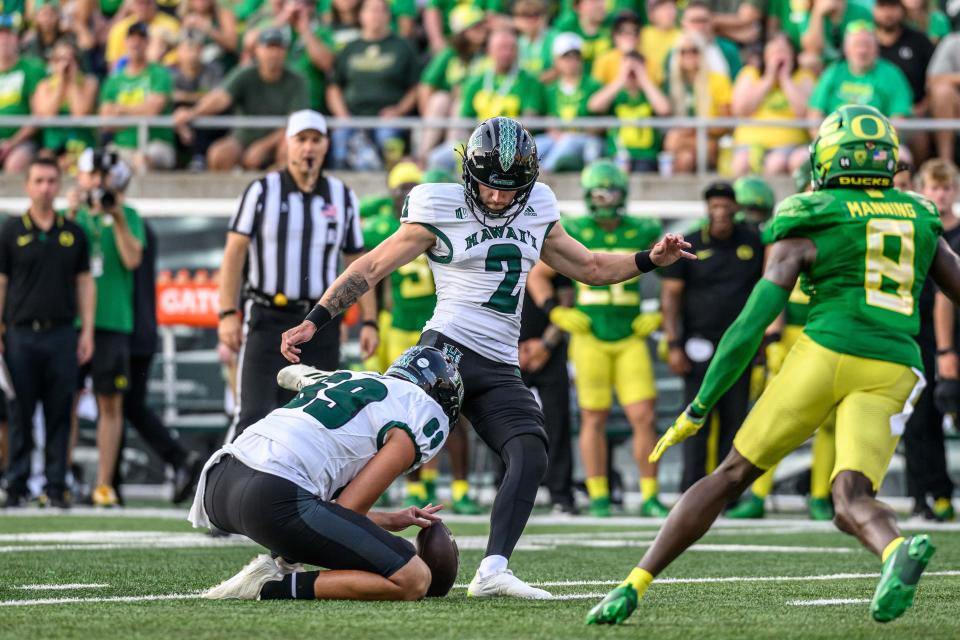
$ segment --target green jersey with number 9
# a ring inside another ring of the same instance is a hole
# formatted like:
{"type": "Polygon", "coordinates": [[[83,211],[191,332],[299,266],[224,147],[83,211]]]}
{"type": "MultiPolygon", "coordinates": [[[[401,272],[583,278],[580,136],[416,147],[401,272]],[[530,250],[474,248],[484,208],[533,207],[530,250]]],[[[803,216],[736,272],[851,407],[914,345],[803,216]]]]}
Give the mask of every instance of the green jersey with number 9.
{"type": "Polygon", "coordinates": [[[893,189],[871,190],[828,188],[819,191],[794,195],[783,201],[763,232],[765,243],[796,237],[810,238],[817,247],[816,259],[805,276],[805,288],[812,293],[805,332],[820,345],[841,353],[898,363],[923,370],[919,348],[913,337],[919,330],[918,300],[936,251],[938,239],[943,230],[936,207],[928,200],[917,194],[893,189]]]}
{"type": "MultiPolygon", "coordinates": [[[[436,236],[436,243],[427,253],[436,288],[437,301],[433,316],[423,330],[435,330],[493,361],[517,366],[521,310],[527,274],[539,258],[545,237],[559,218],[556,197],[547,185],[536,183],[521,210],[505,224],[493,216],[487,217],[491,225],[483,225],[468,209],[463,184],[419,184],[410,193],[400,219],[401,223],[422,225],[436,236]]],[[[514,156],[506,156],[498,161],[509,165],[514,156]]]]}

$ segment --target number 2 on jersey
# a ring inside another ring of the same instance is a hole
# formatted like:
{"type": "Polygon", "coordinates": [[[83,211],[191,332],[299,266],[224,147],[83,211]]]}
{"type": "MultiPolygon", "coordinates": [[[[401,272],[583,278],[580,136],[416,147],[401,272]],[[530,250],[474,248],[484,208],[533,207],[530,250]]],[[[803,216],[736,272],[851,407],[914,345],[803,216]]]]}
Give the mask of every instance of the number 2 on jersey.
{"type": "Polygon", "coordinates": [[[911,221],[877,218],[869,221],[867,225],[866,250],[866,262],[864,286],[866,290],[866,301],[868,305],[884,309],[909,316],[914,313],[914,297],[912,291],[915,277],[914,268],[915,245],[914,240],[914,227],[911,221]],[[896,238],[900,241],[899,253],[896,258],[889,257],[884,251],[887,238],[896,238]],[[890,285],[884,287],[885,281],[896,286],[894,291],[890,285]]]}
{"type": "Polygon", "coordinates": [[[516,313],[520,298],[520,292],[516,291],[522,269],[522,252],[516,245],[508,244],[492,245],[487,254],[485,265],[485,270],[489,272],[506,271],[504,277],[500,284],[489,300],[481,305],[501,313],[508,314],[516,313]]]}
{"type": "Polygon", "coordinates": [[[319,422],[327,429],[337,429],[344,426],[369,404],[383,400],[387,395],[387,387],[377,380],[370,378],[347,379],[345,382],[341,376],[345,375],[349,378],[349,374],[336,373],[319,382],[304,389],[285,407],[291,409],[300,408],[319,422]],[[340,383],[330,388],[329,383],[340,383]],[[317,395],[320,390],[324,395],[317,395]]]}

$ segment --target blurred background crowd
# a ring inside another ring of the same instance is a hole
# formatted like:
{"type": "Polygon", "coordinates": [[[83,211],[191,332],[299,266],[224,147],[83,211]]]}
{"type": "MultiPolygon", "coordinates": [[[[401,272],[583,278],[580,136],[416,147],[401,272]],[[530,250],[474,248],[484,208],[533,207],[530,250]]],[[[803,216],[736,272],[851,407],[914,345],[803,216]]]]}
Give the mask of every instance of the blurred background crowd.
{"type": "MultiPolygon", "coordinates": [[[[552,117],[560,125],[537,132],[546,171],[577,170],[598,157],[611,157],[629,171],[691,172],[695,166],[695,129],[682,127],[562,127],[562,120],[609,115],[625,121],[663,116],[782,121],[820,117],[844,103],[871,104],[892,119],[960,117],[960,35],[951,33],[960,20],[957,3],[922,0],[750,0],[746,2],[638,0],[232,0],[3,0],[0,4],[0,115],[172,116],[172,126],[150,128],[145,141],[138,139],[137,128],[0,126],[0,160],[5,171],[21,172],[36,154],[55,156],[71,173],[83,148],[108,142],[137,170],[258,170],[283,161],[284,143],[279,129],[248,128],[216,129],[195,127],[196,118],[213,115],[282,116],[305,107],[340,118],[371,116],[387,120],[375,129],[335,128],[329,167],[377,170],[411,154],[423,168],[454,168],[453,143],[463,139],[466,131],[440,127],[412,130],[389,124],[396,117],[485,119],[496,115],[552,117]]],[[[729,175],[789,173],[802,162],[811,131],[797,126],[764,127],[745,125],[710,127],[707,136],[707,165],[729,175]]],[[[929,131],[906,134],[906,158],[917,166],[929,157],[954,158],[954,132],[929,131]]]]}

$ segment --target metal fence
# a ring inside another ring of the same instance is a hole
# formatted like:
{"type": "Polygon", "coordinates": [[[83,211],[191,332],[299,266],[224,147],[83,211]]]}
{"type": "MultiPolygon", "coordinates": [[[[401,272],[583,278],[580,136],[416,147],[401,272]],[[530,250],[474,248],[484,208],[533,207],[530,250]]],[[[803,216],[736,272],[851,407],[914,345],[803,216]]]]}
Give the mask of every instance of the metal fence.
{"type": "MultiPolygon", "coordinates": [[[[672,117],[637,119],[621,119],[614,117],[592,117],[567,120],[554,117],[522,117],[523,125],[530,129],[584,129],[603,130],[622,127],[647,128],[663,131],[674,129],[694,129],[696,133],[697,175],[707,174],[708,133],[710,129],[733,129],[739,126],[753,126],[777,128],[793,128],[809,130],[820,125],[820,121],[811,119],[783,120],[759,120],[728,117],[722,118],[672,117]]],[[[136,127],[138,131],[138,147],[143,148],[147,145],[149,127],[173,127],[173,116],[123,116],[109,117],[92,115],[47,117],[23,116],[0,116],[0,127],[34,126],[41,128],[125,128],[136,127]]],[[[418,117],[381,118],[377,117],[351,117],[347,118],[328,118],[328,125],[333,128],[374,129],[384,127],[414,131],[426,129],[460,129],[468,131],[477,125],[476,119],[456,118],[427,119],[418,117]]],[[[276,129],[285,126],[287,118],[280,116],[211,116],[194,119],[189,126],[202,129],[229,129],[233,128],[276,129]]],[[[894,123],[899,132],[936,131],[960,131],[960,119],[894,119],[894,123]]]]}

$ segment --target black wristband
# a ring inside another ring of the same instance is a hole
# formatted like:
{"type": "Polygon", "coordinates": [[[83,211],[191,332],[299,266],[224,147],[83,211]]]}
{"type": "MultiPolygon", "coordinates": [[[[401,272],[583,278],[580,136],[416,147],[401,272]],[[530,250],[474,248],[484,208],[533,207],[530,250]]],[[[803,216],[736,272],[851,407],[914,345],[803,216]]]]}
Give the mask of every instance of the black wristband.
{"type": "Polygon", "coordinates": [[[951,347],[949,348],[939,349],[936,351],[936,355],[939,356],[947,355],[948,354],[955,353],[955,349],[951,347]]]}
{"type": "Polygon", "coordinates": [[[218,311],[218,320],[222,320],[227,317],[238,314],[239,313],[238,309],[234,308],[226,309],[218,311]]]}
{"type": "Polygon", "coordinates": [[[319,329],[326,325],[332,318],[332,316],[328,310],[317,303],[311,310],[306,317],[305,320],[310,321],[319,329]]]}
{"type": "Polygon", "coordinates": [[[378,331],[379,331],[379,326],[377,322],[373,320],[364,320],[361,324],[362,327],[366,327],[368,326],[373,328],[378,331]]]}
{"type": "Polygon", "coordinates": [[[552,309],[560,305],[555,297],[551,297],[546,301],[544,303],[540,308],[545,315],[549,316],[552,309]]]}
{"type": "Polygon", "coordinates": [[[683,340],[679,339],[674,339],[676,340],[672,340],[668,341],[668,348],[672,349],[677,348],[682,348],[683,346],[683,340]]]}
{"type": "Polygon", "coordinates": [[[635,262],[640,273],[647,273],[657,268],[650,256],[651,252],[649,251],[641,251],[636,253],[635,254],[635,262]]]}

